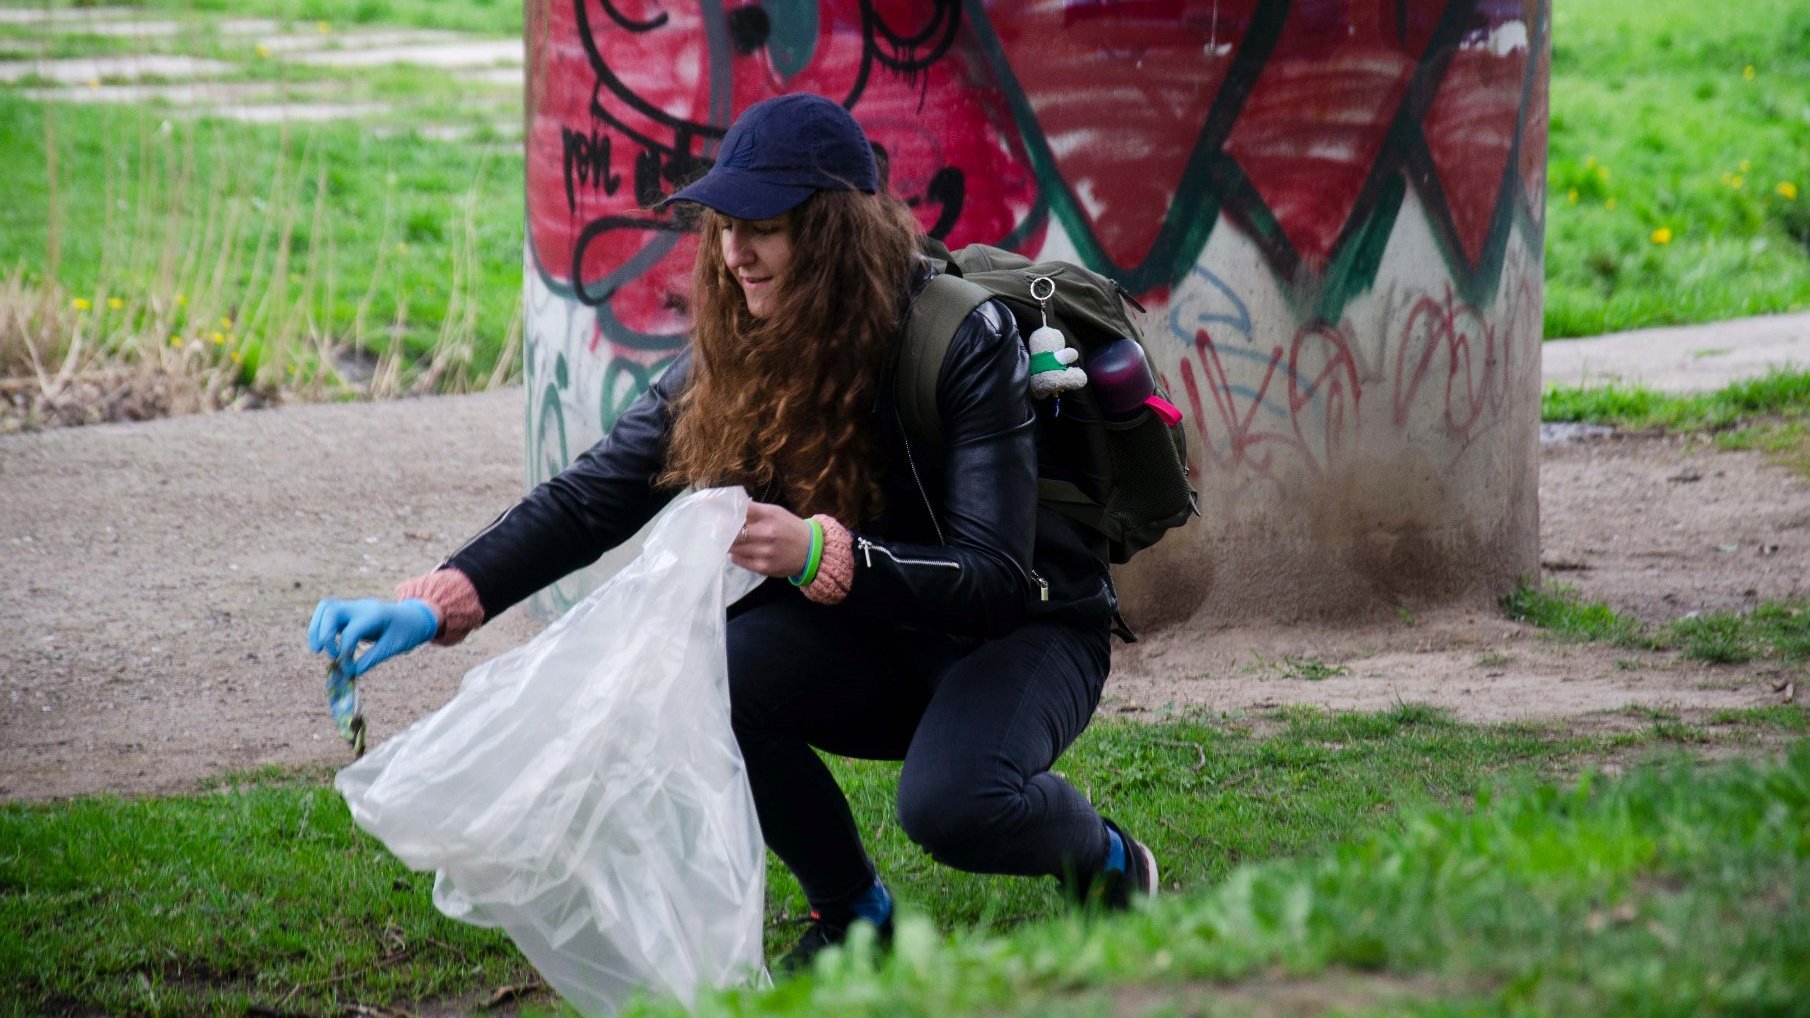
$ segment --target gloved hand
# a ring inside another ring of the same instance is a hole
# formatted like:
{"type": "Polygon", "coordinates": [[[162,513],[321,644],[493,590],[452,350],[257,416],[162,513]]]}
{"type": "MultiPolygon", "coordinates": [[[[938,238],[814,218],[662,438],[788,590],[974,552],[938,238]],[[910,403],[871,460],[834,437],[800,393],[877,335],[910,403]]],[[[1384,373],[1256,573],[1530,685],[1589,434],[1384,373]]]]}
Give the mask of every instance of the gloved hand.
{"type": "Polygon", "coordinates": [[[335,656],[346,674],[354,679],[388,658],[411,650],[433,639],[438,632],[438,619],[424,601],[414,599],[398,602],[373,599],[347,600],[327,599],[319,602],[309,628],[309,647],[311,651],[335,656]],[[372,645],[361,655],[354,656],[360,644],[366,642],[372,645]]]}

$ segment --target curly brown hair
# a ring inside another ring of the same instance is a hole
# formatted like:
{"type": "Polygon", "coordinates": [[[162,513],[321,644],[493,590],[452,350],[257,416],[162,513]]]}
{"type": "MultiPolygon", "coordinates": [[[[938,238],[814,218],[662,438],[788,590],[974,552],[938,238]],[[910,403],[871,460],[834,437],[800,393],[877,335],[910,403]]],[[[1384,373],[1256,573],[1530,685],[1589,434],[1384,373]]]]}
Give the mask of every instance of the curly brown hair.
{"type": "Polygon", "coordinates": [[[720,238],[729,218],[711,209],[702,209],[701,240],[693,278],[693,360],[687,385],[678,400],[661,483],[676,486],[744,485],[757,497],[781,496],[800,515],[827,513],[853,526],[878,514],[882,507],[880,449],[870,409],[888,361],[896,349],[904,293],[911,276],[920,230],[913,213],[889,194],[821,190],[787,214],[792,253],[775,286],[770,314],[757,318],[750,314],[739,284],[724,262],[720,238]]]}

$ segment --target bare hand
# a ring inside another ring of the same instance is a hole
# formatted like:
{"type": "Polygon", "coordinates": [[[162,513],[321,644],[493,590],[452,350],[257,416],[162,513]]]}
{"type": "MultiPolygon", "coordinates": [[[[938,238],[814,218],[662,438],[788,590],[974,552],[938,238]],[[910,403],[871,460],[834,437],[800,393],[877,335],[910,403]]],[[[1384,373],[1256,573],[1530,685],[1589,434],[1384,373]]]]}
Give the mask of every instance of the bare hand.
{"type": "Polygon", "coordinates": [[[807,521],[777,505],[755,502],[750,507],[745,524],[730,547],[730,560],[738,565],[765,576],[790,577],[803,572],[808,559],[811,542],[811,528],[807,521]]]}

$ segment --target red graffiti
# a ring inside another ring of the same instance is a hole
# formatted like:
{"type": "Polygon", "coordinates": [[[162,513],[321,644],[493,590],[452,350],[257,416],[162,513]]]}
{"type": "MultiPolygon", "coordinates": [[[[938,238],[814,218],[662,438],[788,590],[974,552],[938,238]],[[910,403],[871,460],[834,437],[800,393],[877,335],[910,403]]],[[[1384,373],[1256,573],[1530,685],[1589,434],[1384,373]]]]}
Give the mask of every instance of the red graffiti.
{"type": "MultiPolygon", "coordinates": [[[[675,231],[671,217],[651,212],[652,204],[706,167],[723,130],[736,114],[758,100],[795,90],[849,98],[857,119],[886,152],[891,190],[912,204],[925,228],[956,246],[975,240],[998,241],[1026,219],[1035,204],[1035,182],[998,94],[973,87],[971,67],[937,49],[953,41],[959,7],[923,0],[884,0],[766,9],[749,2],[727,3],[717,12],[700,5],[663,5],[643,0],[541,0],[529,30],[535,66],[529,97],[528,200],[531,253],[541,273],[555,286],[570,286],[585,303],[604,304],[622,327],[648,335],[681,333],[695,241],[675,231]]],[[[1031,246],[1041,245],[1040,228],[1023,238],[1031,246]]]]}
{"type": "Polygon", "coordinates": [[[1283,233],[1311,270],[1323,269],[1355,208],[1440,14],[1445,3],[1409,3],[1409,13],[1398,15],[1398,4],[1345,2],[1304,6],[1289,19],[1224,148],[1243,168],[1283,233]]]}
{"type": "Polygon", "coordinates": [[[1303,411],[1312,406],[1318,419],[1319,462],[1326,463],[1335,459],[1357,424],[1362,388],[1359,367],[1346,332],[1327,323],[1308,324],[1298,330],[1291,345],[1288,375],[1290,418],[1296,434],[1306,446],[1311,444],[1303,433],[1303,411]]]}
{"type": "Polygon", "coordinates": [[[1533,23],[1533,10],[1515,11],[1514,17],[1482,22],[1456,50],[1422,122],[1427,146],[1444,194],[1444,202],[1466,263],[1475,266],[1482,259],[1486,241],[1503,195],[1517,124],[1520,119],[1528,56],[1528,26],[1533,23]]]}
{"type": "Polygon", "coordinates": [[[1274,346],[1264,358],[1261,376],[1253,387],[1234,386],[1218,345],[1206,329],[1196,331],[1194,357],[1181,360],[1180,373],[1202,450],[1201,465],[1228,474],[1242,471],[1254,478],[1278,481],[1278,456],[1316,476],[1355,438],[1363,384],[1346,330],[1327,324],[1311,324],[1298,330],[1289,344],[1274,346]]]}
{"type": "Polygon", "coordinates": [[[1171,0],[1133,4],[1040,3],[1035,0],[1012,0],[990,5],[990,20],[1061,178],[1109,258],[1117,265],[1137,265],[1149,255],[1163,221],[1162,211],[1173,205],[1223,82],[1248,29],[1258,0],[1171,0]]]}
{"type": "Polygon", "coordinates": [[[1490,322],[1468,305],[1455,300],[1448,291],[1444,298],[1422,297],[1415,301],[1403,328],[1395,359],[1393,421],[1398,428],[1408,426],[1413,405],[1422,386],[1431,374],[1436,384],[1443,383],[1444,417],[1446,432],[1462,440],[1482,415],[1485,401],[1483,387],[1496,361],[1496,335],[1490,322]]]}
{"type": "Polygon", "coordinates": [[[599,308],[605,331],[633,345],[681,335],[694,243],[652,205],[707,166],[729,121],[754,101],[791,91],[814,91],[846,103],[886,154],[892,189],[912,204],[925,228],[955,246],[978,239],[1036,253],[1055,222],[1085,259],[1145,296],[1162,295],[1194,262],[1223,212],[1244,225],[1280,277],[1303,291],[1336,282],[1331,317],[1362,289],[1338,263],[1357,244],[1351,265],[1373,265],[1378,233],[1364,228],[1395,214],[1405,183],[1417,190],[1468,294],[1500,267],[1511,200],[1537,211],[1543,170],[1548,0],[1316,0],[1307,4],[1267,0],[993,0],[812,0],[783,4],[730,0],[675,5],[652,0],[530,0],[527,166],[529,246],[534,265],[553,292],[599,308]]]}
{"type": "Polygon", "coordinates": [[[1423,295],[1402,302],[1408,310],[1400,329],[1394,358],[1392,420],[1397,429],[1416,426],[1416,409],[1430,385],[1439,396],[1439,419],[1447,436],[1462,450],[1476,437],[1482,424],[1504,419],[1516,372],[1516,343],[1540,343],[1541,285],[1536,271],[1517,258],[1506,267],[1496,315],[1488,315],[1455,297],[1448,286],[1441,296],[1423,295]]]}

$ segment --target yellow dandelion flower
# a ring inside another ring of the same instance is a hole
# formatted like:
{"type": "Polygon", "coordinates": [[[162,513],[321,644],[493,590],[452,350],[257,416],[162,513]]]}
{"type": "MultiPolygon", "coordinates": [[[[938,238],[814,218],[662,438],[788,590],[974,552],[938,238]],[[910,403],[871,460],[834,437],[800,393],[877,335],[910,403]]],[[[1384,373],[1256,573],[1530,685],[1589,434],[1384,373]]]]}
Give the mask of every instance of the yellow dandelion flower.
{"type": "Polygon", "coordinates": [[[1577,188],[1573,187],[1568,190],[1567,195],[1568,204],[1577,204],[1579,200],[1579,192],[1577,188]]]}
{"type": "Polygon", "coordinates": [[[262,44],[258,44],[254,51],[259,58],[267,58],[271,56],[271,49],[266,45],[262,44]]]}
{"type": "Polygon", "coordinates": [[[177,305],[180,306],[186,307],[187,303],[187,300],[185,295],[181,293],[177,293],[174,298],[177,305]]]}
{"type": "Polygon", "coordinates": [[[1650,235],[1650,239],[1653,244],[1662,246],[1670,244],[1674,238],[1673,231],[1668,227],[1661,227],[1652,231],[1650,235]]]}
{"type": "Polygon", "coordinates": [[[332,31],[330,23],[325,20],[320,20],[316,22],[316,30],[321,34],[327,34],[332,31]]]}
{"type": "Polygon", "coordinates": [[[220,325],[222,329],[228,329],[232,328],[233,324],[232,320],[227,317],[222,317],[220,320],[220,325]]]}
{"type": "Polygon", "coordinates": [[[90,89],[99,89],[101,85],[100,79],[97,77],[91,77],[86,83],[86,87],[90,89]]]}
{"type": "Polygon", "coordinates": [[[1617,201],[1613,196],[1605,200],[1604,209],[1613,210],[1617,207],[1617,201]]]}
{"type": "Polygon", "coordinates": [[[71,303],[72,308],[78,311],[84,311],[89,310],[92,306],[91,302],[87,299],[78,297],[73,299],[71,303]]]}
{"type": "Polygon", "coordinates": [[[222,345],[225,341],[223,334],[220,332],[216,331],[210,334],[211,341],[216,345],[222,345]]]}
{"type": "Polygon", "coordinates": [[[237,364],[241,363],[243,358],[241,353],[238,351],[233,351],[230,355],[230,359],[233,363],[237,364]]]}
{"type": "Polygon", "coordinates": [[[1755,77],[1756,72],[1754,65],[1746,65],[1742,72],[1742,79],[1748,81],[1752,81],[1755,77]]]}
{"type": "Polygon", "coordinates": [[[1736,174],[1730,179],[1730,187],[1737,190],[1742,188],[1744,184],[1744,175],[1736,174]]]}
{"type": "Polygon", "coordinates": [[[172,336],[170,339],[170,347],[181,347],[181,336],[172,336]]]}
{"type": "Polygon", "coordinates": [[[1779,195],[1787,200],[1795,200],[1798,196],[1798,189],[1793,183],[1786,181],[1780,181],[1775,186],[1775,192],[1779,195]]]}
{"type": "Polygon", "coordinates": [[[124,301],[116,297],[109,297],[106,303],[108,307],[114,310],[118,310],[124,308],[124,301]]]}

